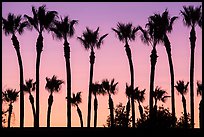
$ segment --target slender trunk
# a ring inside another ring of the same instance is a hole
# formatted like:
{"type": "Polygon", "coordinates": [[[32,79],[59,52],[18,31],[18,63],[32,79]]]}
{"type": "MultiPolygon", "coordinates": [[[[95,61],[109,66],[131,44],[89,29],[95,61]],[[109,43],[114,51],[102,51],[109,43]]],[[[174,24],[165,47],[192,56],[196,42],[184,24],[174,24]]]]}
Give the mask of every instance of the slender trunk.
{"type": "Polygon", "coordinates": [[[77,104],[77,110],[80,120],[81,127],[83,127],[83,122],[82,113],[79,107],[78,106],[77,104]]]}
{"type": "Polygon", "coordinates": [[[9,109],[8,122],[8,128],[10,128],[11,118],[12,111],[13,107],[11,102],[9,105],[9,109]]]}
{"type": "Polygon", "coordinates": [[[184,127],[187,128],[188,127],[187,114],[186,104],[186,100],[183,94],[182,95],[182,99],[184,112],[184,118],[185,122],[184,127]]]}
{"type": "Polygon", "coordinates": [[[110,112],[111,124],[111,128],[115,127],[114,120],[114,108],[113,101],[110,94],[109,95],[109,106],[110,112]]]}
{"type": "Polygon", "coordinates": [[[23,76],[23,67],[22,60],[20,52],[20,47],[19,42],[16,36],[13,34],[11,39],[12,39],[13,44],[16,51],[18,60],[20,75],[20,127],[24,127],[24,99],[23,84],[24,79],[23,76]]]}
{"type": "Polygon", "coordinates": [[[67,99],[68,97],[67,104],[67,127],[71,127],[71,102],[69,101],[71,97],[71,73],[70,58],[70,51],[69,42],[68,44],[67,40],[65,40],[64,45],[64,54],[66,63],[66,67],[67,81],[67,99]]]}
{"type": "MultiPolygon", "coordinates": [[[[151,65],[150,80],[150,99],[149,103],[150,109],[150,121],[152,119],[153,115],[153,99],[154,87],[154,83],[155,69],[156,64],[157,60],[157,56],[158,58],[157,53],[155,45],[153,48],[150,56],[151,60],[151,65]]],[[[152,122],[151,124],[153,124],[152,122]]]]}
{"type": "Polygon", "coordinates": [[[139,101],[138,102],[139,106],[138,106],[141,118],[143,121],[143,109],[139,101]]]}
{"type": "Polygon", "coordinates": [[[37,39],[36,46],[37,55],[36,62],[36,126],[39,127],[39,112],[40,114],[39,110],[40,112],[39,106],[40,102],[39,101],[39,89],[40,85],[39,87],[40,79],[39,77],[40,73],[39,75],[40,71],[40,59],[43,47],[43,38],[42,33],[39,33],[39,35],[37,39]]]}
{"type": "Polygon", "coordinates": [[[135,114],[134,99],[133,93],[134,87],[134,71],[132,59],[131,54],[131,49],[129,47],[128,43],[126,42],[125,48],[129,63],[131,78],[131,92],[132,90],[131,95],[132,93],[131,98],[132,113],[132,127],[135,128],[135,114]]]}
{"type": "Polygon", "coordinates": [[[94,105],[94,127],[98,126],[97,125],[97,116],[98,102],[95,94],[94,105]]]}
{"type": "Polygon", "coordinates": [[[34,102],[34,98],[30,92],[29,91],[30,96],[29,94],[29,98],[31,105],[33,114],[34,122],[34,127],[36,127],[36,118],[35,109],[34,102]]]}
{"type": "Polygon", "coordinates": [[[191,47],[191,52],[190,67],[190,98],[191,102],[190,100],[191,104],[190,106],[191,110],[190,108],[191,112],[191,127],[194,128],[194,58],[195,46],[196,38],[196,34],[194,26],[193,26],[190,33],[190,39],[189,37],[190,41],[191,47]]]}
{"type": "Polygon", "coordinates": [[[91,49],[90,58],[90,72],[89,87],[88,102],[88,112],[87,123],[87,127],[90,127],[91,115],[91,87],[93,79],[93,66],[95,61],[95,57],[94,53],[95,55],[93,48],[91,49]]]}
{"type": "Polygon", "coordinates": [[[126,105],[126,122],[125,126],[128,127],[129,120],[130,106],[130,98],[128,96],[128,101],[126,105]]]}
{"type": "Polygon", "coordinates": [[[51,109],[53,102],[53,96],[51,91],[51,95],[50,93],[48,100],[48,105],[47,118],[47,127],[50,127],[50,119],[51,113],[51,109]]]}
{"type": "MultiPolygon", "coordinates": [[[[165,34],[164,41],[166,50],[168,58],[170,71],[171,81],[171,96],[172,110],[172,115],[174,118],[176,114],[175,113],[175,103],[174,88],[174,74],[173,63],[171,53],[171,45],[169,40],[167,36],[165,34]]],[[[174,125],[175,127],[175,123],[174,121],[174,125]]]]}
{"type": "Polygon", "coordinates": [[[199,112],[200,110],[199,116],[199,120],[200,128],[203,129],[204,125],[204,119],[203,114],[204,116],[204,103],[202,98],[199,105],[199,112]]]}

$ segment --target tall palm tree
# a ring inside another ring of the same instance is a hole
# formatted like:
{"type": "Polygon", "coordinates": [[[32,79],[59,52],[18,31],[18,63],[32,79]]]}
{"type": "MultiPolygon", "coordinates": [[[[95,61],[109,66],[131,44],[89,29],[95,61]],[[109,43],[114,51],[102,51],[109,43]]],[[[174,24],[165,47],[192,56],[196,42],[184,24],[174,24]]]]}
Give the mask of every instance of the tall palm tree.
{"type": "Polygon", "coordinates": [[[140,105],[138,106],[139,108],[140,115],[142,120],[143,118],[143,109],[141,103],[142,102],[145,100],[144,94],[145,96],[145,90],[147,89],[139,90],[139,87],[136,87],[134,90],[134,97],[138,103],[140,105]]]}
{"type": "Polygon", "coordinates": [[[129,119],[130,105],[130,100],[132,93],[131,94],[132,89],[131,91],[131,86],[128,86],[127,82],[126,84],[126,89],[125,93],[128,99],[126,106],[126,122],[125,126],[128,127],[129,119]]]}
{"type": "MultiPolygon", "coordinates": [[[[73,37],[73,36],[75,32],[74,25],[78,23],[78,21],[76,20],[69,20],[68,16],[65,16],[63,20],[61,17],[61,21],[56,21],[54,22],[55,26],[49,29],[53,32],[54,36],[55,37],[60,40],[64,39],[64,55],[66,63],[67,81],[67,97],[70,98],[71,96],[71,74],[70,57],[70,48],[69,43],[67,39],[69,36],[69,38],[73,37]]],[[[67,126],[70,127],[71,127],[71,103],[69,102],[67,102],[67,126]]]]}
{"type": "Polygon", "coordinates": [[[117,89],[116,88],[116,87],[118,83],[117,81],[116,84],[114,79],[113,79],[110,81],[107,80],[109,79],[104,79],[106,80],[102,80],[102,90],[106,91],[108,94],[109,98],[108,102],[109,101],[110,118],[111,120],[111,127],[115,127],[114,120],[114,105],[113,101],[111,97],[111,94],[115,95],[113,94],[115,94],[117,89]]]}
{"type": "Polygon", "coordinates": [[[22,19],[21,15],[19,15],[15,16],[14,14],[10,13],[9,13],[6,19],[2,17],[2,19],[3,31],[4,31],[6,36],[7,36],[11,34],[12,35],[11,39],[17,55],[19,67],[20,75],[20,127],[23,127],[24,125],[24,100],[23,83],[24,80],[23,75],[23,66],[22,59],[20,51],[20,45],[18,40],[16,36],[16,33],[20,34],[19,35],[23,34],[25,28],[29,28],[27,27],[29,26],[27,21],[22,21],[22,19]]]}
{"type": "Polygon", "coordinates": [[[61,88],[61,84],[65,82],[61,80],[58,80],[56,76],[54,74],[52,78],[50,78],[46,77],[46,83],[47,81],[45,88],[46,89],[50,92],[50,94],[48,100],[48,104],[47,119],[47,127],[50,127],[50,121],[51,109],[53,102],[53,93],[55,92],[59,92],[61,88]]]}
{"type": "Polygon", "coordinates": [[[190,27],[191,27],[190,36],[190,41],[191,51],[190,68],[190,98],[191,106],[190,104],[191,112],[191,125],[193,129],[194,127],[194,57],[195,49],[196,35],[195,28],[197,25],[201,27],[202,29],[202,11],[201,6],[195,7],[195,8],[192,6],[185,7],[187,6],[183,6],[183,11],[181,11],[181,15],[183,16],[183,22],[185,26],[190,27]]]}
{"type": "Polygon", "coordinates": [[[87,26],[86,31],[84,31],[81,37],[77,37],[82,44],[84,46],[85,50],[89,50],[89,49],[91,50],[90,55],[90,72],[89,85],[88,102],[88,110],[87,123],[87,127],[90,127],[91,115],[91,87],[93,79],[93,66],[95,62],[95,57],[94,53],[95,55],[94,48],[100,49],[98,48],[100,48],[102,44],[104,39],[108,34],[102,35],[104,36],[99,37],[99,26],[96,31],[90,30],[87,26]]]}
{"type": "MultiPolygon", "coordinates": [[[[132,23],[122,24],[124,23],[119,23],[118,22],[116,30],[115,28],[112,28],[112,30],[116,33],[119,40],[125,43],[125,48],[126,54],[128,58],[130,70],[131,78],[131,88],[132,92],[134,88],[134,70],[133,63],[132,59],[131,50],[129,46],[128,41],[136,40],[135,39],[136,32],[139,30],[137,28],[133,27],[132,23]]],[[[132,94],[131,98],[132,114],[132,126],[134,129],[135,125],[135,117],[134,102],[134,98],[132,94]]],[[[133,92],[131,93],[133,94],[133,92]]]]}
{"type": "Polygon", "coordinates": [[[36,82],[33,82],[33,79],[28,79],[30,80],[26,80],[26,83],[23,87],[23,89],[24,91],[29,93],[29,101],[30,101],[33,113],[34,125],[34,127],[38,126],[36,124],[36,113],[35,115],[36,112],[35,111],[34,98],[31,92],[32,91],[36,90],[35,89],[36,82]]]}
{"type": "Polygon", "coordinates": [[[17,89],[9,89],[5,90],[3,93],[2,91],[3,95],[2,97],[4,98],[2,100],[9,103],[9,108],[8,123],[8,128],[10,128],[11,118],[11,116],[13,108],[13,103],[17,101],[19,91],[18,93],[16,90],[17,89]]]}
{"type": "Polygon", "coordinates": [[[92,84],[91,89],[92,94],[93,92],[94,98],[94,127],[98,126],[97,125],[97,116],[98,104],[97,95],[106,95],[104,94],[108,93],[103,90],[102,89],[102,85],[96,82],[92,84]]]}
{"type": "MultiPolygon", "coordinates": [[[[80,119],[81,127],[83,127],[83,122],[82,113],[78,105],[79,104],[82,102],[81,93],[82,92],[77,92],[75,95],[73,92],[73,97],[70,98],[70,101],[72,105],[77,107],[77,112],[80,119]]],[[[68,99],[67,96],[66,99],[68,99]]]]}
{"type": "Polygon", "coordinates": [[[180,93],[182,97],[183,106],[184,112],[185,126],[186,129],[188,124],[187,116],[186,101],[185,96],[183,96],[187,93],[188,89],[188,85],[189,83],[188,81],[186,85],[182,79],[182,81],[180,80],[176,82],[178,84],[174,87],[177,89],[178,93],[180,93]]]}
{"type": "Polygon", "coordinates": [[[36,58],[36,123],[38,128],[39,126],[39,115],[40,111],[39,106],[39,93],[40,73],[40,61],[41,55],[43,48],[43,34],[42,36],[43,31],[48,30],[53,25],[53,21],[54,21],[58,13],[55,11],[46,11],[46,5],[41,5],[37,10],[33,5],[32,8],[33,17],[27,16],[29,15],[25,15],[23,16],[27,19],[31,26],[35,28],[35,29],[38,33],[39,34],[37,39],[36,46],[37,57],[36,58]]]}
{"type": "MultiPolygon", "coordinates": [[[[200,114],[199,112],[199,120],[200,128],[203,128],[203,123],[204,125],[203,120],[203,112],[204,114],[203,110],[202,106],[203,108],[202,102],[203,104],[203,99],[202,97],[199,105],[200,114]]],[[[202,96],[203,94],[203,86],[202,82],[198,81],[197,82],[197,95],[198,95],[202,96]]]]}

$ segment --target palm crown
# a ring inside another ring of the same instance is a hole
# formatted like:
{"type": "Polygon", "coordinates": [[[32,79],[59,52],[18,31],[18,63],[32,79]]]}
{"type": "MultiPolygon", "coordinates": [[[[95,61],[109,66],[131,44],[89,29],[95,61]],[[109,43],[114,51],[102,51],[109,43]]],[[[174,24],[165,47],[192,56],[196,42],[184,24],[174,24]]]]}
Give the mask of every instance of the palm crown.
{"type": "Polygon", "coordinates": [[[18,96],[18,93],[20,93],[15,90],[17,89],[9,89],[5,90],[3,93],[2,91],[3,95],[3,100],[7,101],[5,102],[13,103],[17,100],[18,96]]]}
{"type": "Polygon", "coordinates": [[[73,92],[73,95],[71,99],[70,100],[71,104],[75,106],[76,105],[77,105],[82,102],[81,93],[82,92],[77,92],[75,95],[73,92]]]}
{"type": "Polygon", "coordinates": [[[188,90],[188,86],[189,82],[186,83],[188,84],[184,84],[184,81],[179,80],[178,82],[177,80],[177,85],[175,86],[178,92],[183,95],[184,94],[186,94],[188,90]]]}
{"type": "Polygon", "coordinates": [[[157,86],[155,89],[153,96],[155,99],[156,100],[162,100],[160,101],[165,102],[168,97],[171,97],[169,96],[164,95],[168,93],[167,92],[159,87],[157,86]]]}
{"type": "Polygon", "coordinates": [[[58,80],[56,76],[55,75],[51,78],[46,77],[46,81],[47,81],[45,88],[49,91],[52,92],[57,91],[55,92],[59,92],[61,88],[61,84],[65,82],[61,80],[58,80]]]}
{"type": "Polygon", "coordinates": [[[139,87],[136,87],[134,91],[134,98],[139,102],[143,102],[145,99],[144,94],[145,96],[145,90],[147,89],[141,90],[139,90],[139,87]]]}

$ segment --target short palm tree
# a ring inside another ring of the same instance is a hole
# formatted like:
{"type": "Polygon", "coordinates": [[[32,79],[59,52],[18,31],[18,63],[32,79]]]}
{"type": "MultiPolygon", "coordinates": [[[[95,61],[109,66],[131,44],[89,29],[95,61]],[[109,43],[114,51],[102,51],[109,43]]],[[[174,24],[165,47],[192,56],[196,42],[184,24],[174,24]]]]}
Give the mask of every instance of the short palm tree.
{"type": "MultiPolygon", "coordinates": [[[[202,102],[203,104],[203,99],[202,97],[199,105],[200,114],[199,112],[199,118],[200,128],[203,128],[203,123],[204,125],[203,120],[203,113],[204,115],[203,108],[202,109],[203,105],[202,102]]],[[[203,94],[203,86],[202,82],[198,81],[197,82],[197,95],[198,95],[202,96],[203,94]]]]}
{"type": "Polygon", "coordinates": [[[36,123],[38,128],[39,126],[39,112],[40,114],[39,105],[39,95],[40,71],[40,61],[41,55],[43,48],[43,34],[42,36],[43,31],[48,30],[49,30],[50,27],[53,26],[53,22],[57,16],[58,13],[55,11],[46,11],[46,5],[41,5],[37,10],[33,5],[32,8],[33,17],[27,16],[29,15],[25,15],[23,16],[27,19],[31,26],[35,28],[35,29],[38,33],[39,34],[37,39],[36,46],[37,57],[36,58],[36,123]]]}
{"type": "Polygon", "coordinates": [[[104,39],[108,34],[102,35],[104,36],[99,37],[99,26],[96,31],[94,31],[90,30],[87,26],[86,31],[84,31],[81,37],[78,37],[79,41],[81,42],[85,49],[85,50],[89,50],[89,49],[91,50],[90,55],[90,72],[89,85],[88,102],[88,108],[87,123],[87,127],[90,127],[91,115],[91,87],[93,79],[93,66],[95,61],[95,57],[94,53],[95,54],[94,50],[95,48],[99,49],[100,48],[102,44],[104,39]]]}
{"type": "Polygon", "coordinates": [[[191,106],[190,104],[191,112],[191,125],[193,129],[194,127],[194,55],[195,51],[196,35],[195,28],[197,25],[201,27],[202,29],[202,11],[201,6],[196,7],[190,6],[189,7],[183,6],[183,11],[182,9],[181,14],[183,17],[183,22],[185,26],[190,27],[191,27],[190,36],[190,45],[191,50],[190,65],[190,98],[191,106]]]}
{"type": "Polygon", "coordinates": [[[188,125],[187,111],[186,104],[186,100],[184,95],[186,94],[188,90],[188,86],[189,82],[188,81],[186,85],[182,79],[182,81],[180,80],[176,82],[178,84],[174,87],[177,89],[178,93],[180,93],[182,97],[183,106],[184,112],[185,126],[186,129],[188,125]]]}
{"type": "Polygon", "coordinates": [[[47,81],[45,88],[46,89],[50,92],[50,94],[48,100],[48,104],[47,119],[47,127],[50,127],[50,123],[51,109],[53,102],[53,93],[55,92],[59,92],[61,88],[61,84],[65,82],[61,80],[58,80],[56,76],[54,74],[52,78],[50,78],[46,77],[46,83],[47,81]]]}
{"type": "Polygon", "coordinates": [[[35,111],[34,98],[31,92],[32,91],[36,90],[35,89],[35,87],[36,83],[32,81],[34,80],[32,79],[28,79],[30,80],[26,80],[26,83],[23,88],[24,91],[29,93],[29,101],[30,101],[33,113],[34,125],[34,127],[38,126],[36,124],[36,113],[35,115],[36,112],[35,111]]]}
{"type": "Polygon", "coordinates": [[[8,123],[8,128],[10,128],[11,118],[11,116],[13,108],[13,103],[17,101],[19,91],[18,93],[16,90],[17,89],[9,89],[5,90],[3,93],[2,91],[3,95],[2,97],[4,98],[2,100],[8,103],[9,103],[9,108],[8,123]]]}
{"type": "Polygon", "coordinates": [[[94,127],[98,126],[97,125],[97,116],[98,104],[97,95],[104,95],[107,93],[103,90],[102,89],[102,85],[96,82],[94,83],[93,83],[91,87],[91,91],[94,96],[94,127]]]}
{"type": "Polygon", "coordinates": [[[114,105],[113,101],[111,97],[111,94],[115,95],[113,94],[115,94],[117,90],[116,87],[118,83],[117,81],[116,84],[114,79],[113,79],[110,81],[107,80],[109,79],[103,79],[101,84],[102,86],[102,90],[103,90],[108,93],[109,98],[108,102],[109,101],[110,118],[111,120],[111,127],[115,127],[114,120],[114,105]]]}
{"type": "MultiPolygon", "coordinates": [[[[76,20],[70,20],[67,15],[63,18],[65,19],[61,18],[61,21],[56,21],[54,22],[55,26],[49,29],[53,32],[54,36],[55,37],[60,40],[64,39],[64,55],[66,63],[67,81],[67,97],[70,98],[71,96],[71,74],[70,57],[70,48],[69,43],[67,39],[69,36],[69,38],[73,37],[73,36],[75,32],[74,25],[78,23],[78,21],[76,20]]],[[[69,102],[67,102],[67,126],[70,127],[71,127],[71,103],[69,102]]]]}
{"type": "MultiPolygon", "coordinates": [[[[82,92],[77,92],[75,95],[73,92],[73,96],[70,98],[70,101],[72,105],[77,107],[77,112],[80,119],[81,127],[83,127],[83,122],[82,113],[78,105],[79,104],[82,102],[81,93],[82,92]]],[[[66,99],[68,99],[67,96],[66,99]]]]}
{"type": "MultiPolygon", "coordinates": [[[[129,46],[128,41],[132,41],[135,40],[136,33],[138,30],[137,28],[133,27],[132,23],[122,24],[124,23],[118,23],[117,25],[117,29],[113,28],[111,29],[116,33],[119,40],[125,43],[125,48],[126,54],[128,58],[130,70],[131,77],[130,82],[131,80],[131,89],[133,92],[134,86],[134,70],[132,58],[131,50],[129,46]]],[[[132,114],[132,126],[134,129],[135,125],[135,117],[134,102],[134,98],[132,94],[131,98],[132,114]]]]}
{"type": "Polygon", "coordinates": [[[16,33],[21,34],[19,35],[23,34],[25,28],[29,28],[27,27],[29,26],[27,21],[22,21],[22,19],[21,15],[19,15],[17,16],[11,13],[9,13],[6,19],[2,17],[2,19],[3,31],[4,31],[6,36],[11,35],[12,35],[12,37],[11,39],[14,47],[17,54],[18,61],[20,74],[20,107],[20,127],[23,127],[24,125],[24,100],[23,83],[24,80],[23,75],[23,66],[22,59],[20,51],[20,45],[18,40],[16,36],[16,33]]]}

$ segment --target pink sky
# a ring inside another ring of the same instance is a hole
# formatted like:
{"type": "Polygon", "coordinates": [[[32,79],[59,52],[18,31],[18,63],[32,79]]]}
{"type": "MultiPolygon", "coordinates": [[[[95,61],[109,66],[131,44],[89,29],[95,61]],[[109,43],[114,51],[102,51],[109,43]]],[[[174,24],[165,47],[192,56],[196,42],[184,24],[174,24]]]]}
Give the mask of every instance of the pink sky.
{"type": "MultiPolygon", "coordinates": [[[[190,45],[189,38],[190,28],[184,27],[180,13],[183,5],[187,6],[192,5],[197,6],[203,4],[200,2],[155,2],[151,3],[147,2],[143,3],[135,2],[107,2],[109,3],[101,2],[63,2],[55,3],[51,2],[47,3],[33,2],[2,2],[2,15],[5,19],[9,13],[19,14],[23,15],[26,14],[32,16],[31,7],[33,4],[36,8],[46,3],[47,10],[56,10],[62,16],[68,16],[72,19],[79,20],[79,24],[75,26],[76,32],[73,38],[69,39],[71,50],[72,92],[82,91],[82,104],[79,105],[83,114],[84,126],[86,126],[87,116],[87,106],[89,74],[89,58],[90,52],[85,50],[81,44],[77,39],[77,36],[81,36],[86,27],[96,30],[97,27],[100,27],[99,34],[109,33],[100,50],[95,50],[95,60],[93,82],[100,81],[105,78],[110,79],[114,78],[119,82],[117,94],[113,96],[114,106],[121,102],[125,105],[127,100],[125,94],[125,84],[130,82],[129,66],[123,43],[118,40],[115,34],[111,29],[116,27],[117,22],[127,23],[130,22],[135,26],[141,25],[143,28],[147,22],[147,18],[155,13],[162,13],[167,7],[171,16],[179,16],[179,19],[174,24],[172,33],[168,35],[172,46],[172,55],[175,77],[175,81],[180,80],[189,81],[190,55],[190,45]]],[[[60,79],[65,81],[60,93],[54,94],[54,102],[52,107],[51,120],[51,126],[66,126],[66,81],[65,62],[63,50],[63,41],[53,40],[52,34],[43,33],[44,39],[44,46],[41,58],[40,73],[40,126],[46,126],[47,106],[48,91],[44,89],[46,82],[45,77],[51,77],[55,74],[60,79]]],[[[137,85],[141,89],[146,89],[146,99],[143,105],[148,105],[149,98],[150,58],[151,47],[146,45],[141,42],[138,34],[134,42],[129,43],[132,51],[135,75],[135,88],[137,85]]],[[[2,32],[2,89],[13,88],[19,90],[19,71],[17,57],[11,41],[11,36],[6,37],[2,32]]],[[[35,78],[36,49],[35,45],[38,34],[35,30],[31,31],[26,30],[22,36],[17,35],[20,44],[20,48],[24,67],[24,79],[35,78]]],[[[158,59],[155,74],[155,87],[160,86],[170,94],[170,78],[168,61],[165,49],[163,45],[157,45],[158,59]]],[[[195,52],[195,68],[194,75],[195,91],[196,93],[196,80],[202,80],[202,30],[196,26],[196,32],[197,38],[195,52]]],[[[98,126],[103,126],[106,122],[107,116],[109,115],[108,104],[108,96],[98,96],[99,103],[98,114],[98,126]]],[[[28,97],[28,93],[25,96],[25,127],[33,127],[33,122],[31,106],[28,97]]],[[[176,117],[180,117],[183,111],[181,97],[175,89],[176,117]]],[[[14,105],[14,109],[15,119],[12,125],[19,127],[19,99],[14,105]]],[[[72,126],[80,126],[79,119],[75,108],[72,108],[72,126]]],[[[198,105],[201,97],[197,97],[195,93],[195,127],[198,127],[198,105]]],[[[187,102],[187,110],[190,114],[189,92],[186,96],[187,102]]],[[[163,106],[171,108],[170,98],[163,106]]],[[[136,104],[136,117],[139,117],[138,104],[136,104]]],[[[93,107],[92,105],[91,126],[93,126],[93,107]]]]}

